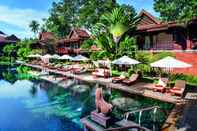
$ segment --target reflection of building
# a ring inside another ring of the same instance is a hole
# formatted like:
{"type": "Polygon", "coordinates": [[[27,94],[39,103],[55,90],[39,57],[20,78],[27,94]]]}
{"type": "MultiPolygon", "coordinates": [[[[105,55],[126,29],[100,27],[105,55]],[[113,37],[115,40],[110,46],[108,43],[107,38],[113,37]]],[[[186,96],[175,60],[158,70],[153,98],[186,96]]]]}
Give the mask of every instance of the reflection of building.
{"type": "Polygon", "coordinates": [[[180,23],[174,21],[170,22],[163,22],[159,20],[144,10],[143,9],[139,15],[141,18],[137,26],[137,40],[138,48],[141,50],[187,50],[196,49],[197,47],[197,19],[193,20],[186,24],[180,23]]]}
{"type": "Polygon", "coordinates": [[[86,40],[90,38],[89,34],[84,30],[80,29],[76,29],[72,30],[66,39],[62,39],[57,42],[57,46],[56,51],[58,54],[74,54],[81,53],[81,52],[80,48],[84,40],[86,40]]]}
{"type": "Polygon", "coordinates": [[[9,44],[16,44],[19,40],[20,42],[20,39],[16,37],[16,36],[12,34],[13,35],[8,36],[4,33],[1,31],[0,32],[0,54],[2,54],[2,51],[4,47],[5,46],[9,44]]]}

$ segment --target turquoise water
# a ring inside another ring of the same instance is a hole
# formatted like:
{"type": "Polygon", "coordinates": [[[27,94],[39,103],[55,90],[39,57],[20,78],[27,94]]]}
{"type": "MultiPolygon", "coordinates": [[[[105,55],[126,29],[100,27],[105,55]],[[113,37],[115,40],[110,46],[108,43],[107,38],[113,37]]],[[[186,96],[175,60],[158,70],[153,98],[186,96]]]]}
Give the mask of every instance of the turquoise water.
{"type": "MultiPolygon", "coordinates": [[[[19,79],[18,74],[14,69],[10,70],[6,70],[7,68],[3,67],[5,68],[1,68],[0,77],[0,131],[78,131],[82,130],[82,126],[79,119],[87,115],[93,110],[95,109],[94,98],[95,85],[80,82],[66,89],[50,83],[46,82],[42,80],[37,80],[19,79]],[[80,93],[75,90],[73,90],[75,85],[84,85],[88,87],[86,91],[80,93]]],[[[117,98],[126,97],[132,100],[132,101],[124,110],[120,108],[114,108],[113,115],[122,120],[122,114],[128,110],[137,109],[150,106],[157,105],[161,107],[167,111],[170,111],[173,105],[155,100],[137,96],[129,95],[116,91],[112,91],[111,95],[108,90],[104,91],[105,95],[105,99],[107,99],[111,102],[117,98]]],[[[151,129],[153,126],[157,131],[165,120],[166,116],[158,112],[159,116],[156,123],[151,120],[151,113],[146,113],[142,115],[142,125],[147,127],[151,129]]],[[[138,122],[138,116],[136,113],[131,119],[138,122]]]]}

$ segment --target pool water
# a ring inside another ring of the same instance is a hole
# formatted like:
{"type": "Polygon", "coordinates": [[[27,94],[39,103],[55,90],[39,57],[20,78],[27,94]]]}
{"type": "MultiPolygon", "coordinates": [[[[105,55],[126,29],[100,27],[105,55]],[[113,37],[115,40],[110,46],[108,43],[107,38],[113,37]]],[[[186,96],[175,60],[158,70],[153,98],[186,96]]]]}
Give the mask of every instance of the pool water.
{"type": "MultiPolygon", "coordinates": [[[[83,129],[79,119],[90,114],[91,111],[95,109],[94,96],[95,89],[95,85],[90,84],[86,83],[79,83],[88,87],[88,90],[84,92],[77,92],[72,89],[75,86],[80,84],[78,83],[66,89],[65,89],[54,84],[41,80],[26,79],[22,79],[17,76],[21,75],[17,73],[15,69],[9,70],[8,71],[6,67],[2,68],[1,67],[0,76],[0,131],[79,131],[83,129]]],[[[135,101],[128,106],[128,110],[137,109],[157,105],[169,112],[172,109],[173,105],[168,103],[164,103],[159,101],[142,97],[130,95],[116,91],[112,91],[111,94],[106,89],[105,94],[105,98],[112,102],[116,98],[125,97],[130,98],[135,101]]],[[[157,131],[163,123],[167,116],[159,114],[158,121],[153,123],[148,114],[149,113],[142,114],[142,125],[147,127],[151,129],[153,126],[157,131]]],[[[118,118],[122,119],[124,112],[129,111],[118,108],[114,108],[113,115],[118,118]]],[[[137,122],[139,121],[136,113],[133,119],[132,117],[131,119],[137,122]]]]}

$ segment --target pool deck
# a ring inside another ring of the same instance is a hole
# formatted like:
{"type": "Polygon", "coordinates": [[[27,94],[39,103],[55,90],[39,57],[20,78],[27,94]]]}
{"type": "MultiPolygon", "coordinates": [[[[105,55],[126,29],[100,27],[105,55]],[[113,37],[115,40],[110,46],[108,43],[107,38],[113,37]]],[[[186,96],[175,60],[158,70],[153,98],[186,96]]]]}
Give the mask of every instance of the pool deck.
{"type": "MultiPolygon", "coordinates": [[[[94,77],[90,74],[82,74],[78,75],[74,74],[71,72],[67,72],[59,71],[52,69],[43,68],[43,67],[38,65],[24,64],[24,65],[43,70],[64,76],[69,77],[80,80],[88,82],[97,83],[104,85],[108,88],[111,88],[119,90],[130,93],[131,94],[135,94],[151,98],[175,104],[175,106],[172,111],[169,115],[165,123],[162,128],[163,131],[176,130],[177,130],[176,121],[181,118],[179,117],[183,117],[186,115],[193,115],[188,113],[183,115],[183,111],[186,104],[192,100],[189,99],[196,100],[197,102],[197,92],[186,92],[185,97],[183,98],[178,97],[165,93],[155,92],[149,89],[153,86],[153,83],[138,82],[130,86],[127,86],[122,84],[118,84],[112,83],[112,82],[111,78],[108,78],[94,77]]],[[[45,80],[49,81],[53,83],[59,83],[53,77],[53,79],[49,79],[47,75],[47,78],[45,75],[45,80]]],[[[64,85],[60,83],[59,84],[59,85],[64,87],[66,85],[64,85]]],[[[36,75],[39,76],[39,72],[38,71],[36,75]]],[[[32,74],[35,75],[35,73],[32,74]]]]}
{"type": "MultiPolygon", "coordinates": [[[[68,77],[74,78],[74,79],[83,81],[93,83],[97,83],[101,85],[104,85],[105,87],[114,89],[124,91],[122,92],[127,92],[131,94],[135,94],[151,98],[156,99],[167,102],[175,104],[180,103],[184,103],[185,101],[185,100],[179,97],[170,95],[170,94],[165,93],[155,92],[149,89],[153,86],[153,83],[137,82],[129,86],[118,83],[112,83],[112,79],[110,78],[95,77],[90,74],[87,73],[83,74],[74,74],[71,72],[57,71],[59,70],[45,68],[41,66],[37,65],[27,64],[24,65],[28,66],[42,70],[44,70],[47,72],[49,72],[57,74],[68,77]]],[[[48,75],[48,78],[44,78],[53,83],[59,83],[54,79],[48,79],[50,78],[48,75]]]]}

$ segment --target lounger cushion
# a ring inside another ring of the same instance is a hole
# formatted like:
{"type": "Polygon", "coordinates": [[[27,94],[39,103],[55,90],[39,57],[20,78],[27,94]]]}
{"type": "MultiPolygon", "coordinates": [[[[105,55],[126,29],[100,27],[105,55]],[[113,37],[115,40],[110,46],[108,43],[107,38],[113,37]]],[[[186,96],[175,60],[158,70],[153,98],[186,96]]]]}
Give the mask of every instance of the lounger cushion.
{"type": "Polygon", "coordinates": [[[179,87],[173,87],[173,90],[181,90],[181,88],[179,87]]]}

